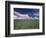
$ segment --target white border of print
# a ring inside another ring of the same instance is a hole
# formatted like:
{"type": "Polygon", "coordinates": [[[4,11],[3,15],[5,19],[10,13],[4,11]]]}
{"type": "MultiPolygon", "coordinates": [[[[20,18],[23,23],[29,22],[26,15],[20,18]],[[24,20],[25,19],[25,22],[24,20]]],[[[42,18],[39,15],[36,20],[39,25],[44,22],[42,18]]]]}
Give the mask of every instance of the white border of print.
{"type": "Polygon", "coordinates": [[[10,22],[10,33],[13,34],[25,33],[33,33],[42,32],[42,6],[38,6],[32,5],[22,5],[14,4],[16,5],[12,4],[10,6],[10,19],[11,17],[10,22]],[[30,8],[34,9],[32,8],[39,9],[39,14],[40,18],[39,16],[39,21],[40,25],[39,23],[39,29],[30,29],[18,30],[14,30],[14,21],[12,20],[14,20],[13,16],[14,18],[13,12],[14,14],[14,10],[13,9],[16,8],[27,8],[32,9],[30,8]]]}

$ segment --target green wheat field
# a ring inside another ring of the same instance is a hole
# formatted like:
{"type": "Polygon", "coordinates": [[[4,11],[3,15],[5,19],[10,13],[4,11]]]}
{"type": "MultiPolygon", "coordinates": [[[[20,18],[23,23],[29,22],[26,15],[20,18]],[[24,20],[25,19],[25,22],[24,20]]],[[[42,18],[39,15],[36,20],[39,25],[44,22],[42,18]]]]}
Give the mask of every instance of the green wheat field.
{"type": "Polygon", "coordinates": [[[14,29],[39,29],[39,20],[14,20],[14,29]]]}

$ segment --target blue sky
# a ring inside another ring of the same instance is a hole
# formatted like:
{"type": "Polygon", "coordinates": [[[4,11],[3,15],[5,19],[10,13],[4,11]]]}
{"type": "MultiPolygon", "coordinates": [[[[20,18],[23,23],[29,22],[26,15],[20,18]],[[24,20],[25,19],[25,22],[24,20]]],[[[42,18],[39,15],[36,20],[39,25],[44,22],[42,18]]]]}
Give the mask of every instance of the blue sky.
{"type": "Polygon", "coordinates": [[[39,9],[34,9],[22,8],[14,8],[14,11],[18,12],[22,14],[28,14],[30,16],[35,16],[33,15],[34,13],[37,14],[35,13],[39,14],[39,9]]]}

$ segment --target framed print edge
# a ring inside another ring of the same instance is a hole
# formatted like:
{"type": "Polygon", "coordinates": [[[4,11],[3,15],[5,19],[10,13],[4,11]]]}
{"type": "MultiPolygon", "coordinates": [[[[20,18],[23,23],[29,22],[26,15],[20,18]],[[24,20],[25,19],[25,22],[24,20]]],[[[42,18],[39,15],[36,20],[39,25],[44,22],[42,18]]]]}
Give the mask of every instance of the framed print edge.
{"type": "Polygon", "coordinates": [[[9,32],[11,31],[7,29],[9,29],[8,24],[8,3],[9,2],[5,1],[5,36],[7,37],[11,34],[9,32]]]}
{"type": "Polygon", "coordinates": [[[23,36],[36,35],[44,35],[45,33],[45,27],[44,23],[45,19],[45,7],[44,3],[35,3],[31,2],[33,3],[23,2],[18,2],[14,1],[16,2],[12,1],[5,1],[5,37],[12,37],[19,36],[23,36]],[[30,5],[35,5],[42,6],[43,7],[42,11],[43,10],[42,12],[43,16],[42,15],[43,19],[42,24],[43,22],[42,27],[42,32],[34,33],[25,33],[21,34],[23,33],[19,34],[10,34],[10,4],[21,4],[25,5],[23,4],[30,5]]]}

